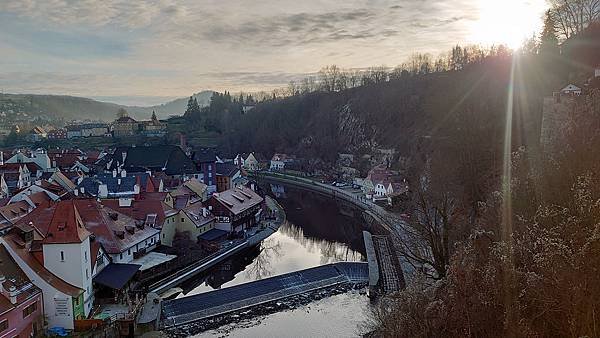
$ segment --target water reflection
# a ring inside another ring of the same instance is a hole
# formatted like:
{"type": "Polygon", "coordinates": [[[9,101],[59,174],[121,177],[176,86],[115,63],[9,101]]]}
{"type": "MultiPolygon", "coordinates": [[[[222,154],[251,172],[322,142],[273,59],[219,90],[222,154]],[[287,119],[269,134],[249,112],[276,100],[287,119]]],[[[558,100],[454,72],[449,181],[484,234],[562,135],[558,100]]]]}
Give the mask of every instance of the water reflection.
{"type": "MultiPolygon", "coordinates": [[[[275,190],[280,198],[276,198],[286,211],[288,221],[283,224],[278,231],[260,245],[246,252],[237,255],[231,259],[216,266],[201,276],[183,286],[186,295],[196,294],[289,272],[338,261],[364,261],[364,246],[362,238],[362,223],[360,218],[345,216],[340,213],[340,206],[330,199],[308,192],[281,186],[276,186],[275,190]]],[[[271,187],[267,187],[267,192],[274,196],[271,187]]]]}
{"type": "Polygon", "coordinates": [[[272,276],[273,274],[273,266],[281,257],[283,253],[282,250],[283,246],[280,242],[270,237],[261,244],[261,252],[252,263],[245,271],[246,280],[257,280],[272,276]]]}

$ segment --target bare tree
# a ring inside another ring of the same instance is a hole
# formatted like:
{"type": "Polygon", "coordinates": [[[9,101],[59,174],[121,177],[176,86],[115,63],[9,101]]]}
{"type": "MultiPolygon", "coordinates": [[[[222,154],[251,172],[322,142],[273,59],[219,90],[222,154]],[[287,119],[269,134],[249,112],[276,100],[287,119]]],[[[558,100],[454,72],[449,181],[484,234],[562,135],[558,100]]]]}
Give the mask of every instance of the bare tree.
{"type": "Polygon", "coordinates": [[[567,39],[584,30],[592,22],[600,17],[600,0],[551,0],[551,12],[556,23],[558,31],[562,38],[567,39]]]}
{"type": "Polygon", "coordinates": [[[417,270],[429,277],[436,279],[445,278],[446,270],[450,260],[450,234],[458,223],[458,210],[453,199],[446,193],[438,197],[434,197],[422,191],[418,191],[412,220],[404,227],[400,244],[400,254],[417,270]]]}

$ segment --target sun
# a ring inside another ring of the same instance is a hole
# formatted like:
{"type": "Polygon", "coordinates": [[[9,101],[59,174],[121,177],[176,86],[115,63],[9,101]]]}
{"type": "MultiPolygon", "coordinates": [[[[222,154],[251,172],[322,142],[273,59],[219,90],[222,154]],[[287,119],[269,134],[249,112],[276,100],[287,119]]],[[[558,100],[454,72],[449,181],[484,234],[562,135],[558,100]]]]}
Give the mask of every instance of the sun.
{"type": "Polygon", "coordinates": [[[515,49],[519,47],[525,39],[529,38],[536,32],[540,32],[543,20],[543,15],[547,8],[546,0],[479,0],[478,7],[478,19],[470,26],[470,42],[485,45],[495,45],[504,44],[511,48],[515,49]]]}

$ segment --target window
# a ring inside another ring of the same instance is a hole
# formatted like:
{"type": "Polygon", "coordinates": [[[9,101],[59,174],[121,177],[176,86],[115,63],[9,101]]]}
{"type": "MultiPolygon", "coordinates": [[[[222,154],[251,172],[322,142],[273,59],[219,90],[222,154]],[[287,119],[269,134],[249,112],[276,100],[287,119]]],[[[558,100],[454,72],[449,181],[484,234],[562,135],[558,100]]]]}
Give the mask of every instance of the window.
{"type": "Polygon", "coordinates": [[[122,261],[123,257],[123,255],[121,252],[120,254],[120,258],[122,261]]]}
{"type": "Polygon", "coordinates": [[[84,261],[87,262],[88,260],[87,250],[86,252],[85,250],[84,255],[84,261]]]}
{"type": "Polygon", "coordinates": [[[86,269],[86,279],[89,279],[89,272],[87,268],[86,269]]]}
{"type": "Polygon", "coordinates": [[[8,320],[4,320],[0,322],[0,332],[2,332],[7,329],[8,329],[8,320]]]}
{"type": "Polygon", "coordinates": [[[163,232],[162,238],[165,239],[165,234],[163,232]]]}
{"type": "Polygon", "coordinates": [[[181,218],[181,222],[184,222],[184,218],[181,218]]]}
{"type": "Polygon", "coordinates": [[[34,303],[28,306],[24,309],[23,310],[23,318],[25,318],[33,313],[37,310],[37,303],[34,303]]]}
{"type": "Polygon", "coordinates": [[[64,262],[65,258],[64,255],[64,251],[61,251],[60,254],[61,261],[64,262]]]}

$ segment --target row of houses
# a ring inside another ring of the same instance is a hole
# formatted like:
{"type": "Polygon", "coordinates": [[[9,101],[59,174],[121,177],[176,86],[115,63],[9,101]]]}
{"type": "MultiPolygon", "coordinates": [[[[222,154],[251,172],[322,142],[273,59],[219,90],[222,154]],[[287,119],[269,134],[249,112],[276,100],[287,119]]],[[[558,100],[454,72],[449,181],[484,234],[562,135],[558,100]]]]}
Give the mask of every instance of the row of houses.
{"type": "Polygon", "coordinates": [[[167,124],[159,120],[154,111],[151,116],[150,120],[138,121],[129,116],[125,113],[110,124],[97,122],[91,123],[70,124],[62,128],[53,128],[50,130],[40,126],[35,126],[30,130],[26,136],[29,141],[36,142],[46,139],[53,140],[58,140],[82,138],[93,137],[126,137],[140,135],[151,137],[161,137],[165,135],[167,131],[167,124]]]}
{"type": "MultiPolygon", "coordinates": [[[[244,237],[247,230],[259,223],[263,214],[264,199],[247,185],[229,182],[219,184],[224,169],[228,175],[237,175],[239,168],[231,163],[221,162],[207,150],[200,150],[188,157],[177,147],[160,146],[156,147],[123,147],[99,156],[66,150],[45,152],[50,171],[40,169],[41,175],[29,178],[30,183],[10,190],[0,203],[0,325],[0,336],[38,336],[43,328],[58,327],[73,330],[78,323],[98,317],[107,303],[122,307],[125,314],[130,312],[132,300],[129,293],[138,275],[159,265],[166,266],[178,258],[155,250],[159,247],[173,246],[179,233],[183,233],[208,250],[214,250],[221,241],[244,237]],[[77,175],[70,176],[55,165],[58,159],[63,159],[62,167],[77,170],[77,175]],[[85,165],[90,171],[84,172],[75,163],[85,165]]],[[[14,154],[22,171],[29,168],[35,153],[22,151],[14,154]]]]}

